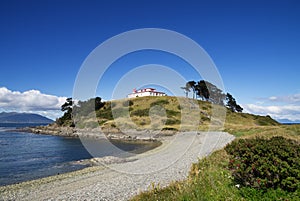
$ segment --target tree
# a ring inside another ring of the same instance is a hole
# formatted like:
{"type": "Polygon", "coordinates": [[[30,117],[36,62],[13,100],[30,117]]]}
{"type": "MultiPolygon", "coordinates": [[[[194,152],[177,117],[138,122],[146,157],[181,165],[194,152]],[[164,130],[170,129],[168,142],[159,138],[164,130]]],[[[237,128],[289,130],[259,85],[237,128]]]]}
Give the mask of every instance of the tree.
{"type": "Polygon", "coordinates": [[[188,90],[192,89],[193,93],[193,100],[195,98],[196,88],[196,82],[194,81],[190,81],[186,83],[186,87],[190,89],[188,90]]]}
{"type": "Polygon", "coordinates": [[[238,112],[242,112],[243,110],[243,109],[240,105],[236,105],[236,111],[238,112]]]}
{"type": "Polygon", "coordinates": [[[72,111],[72,107],[74,103],[74,101],[72,101],[72,98],[67,98],[65,103],[61,106],[61,111],[64,111],[62,112],[66,111],[69,112],[67,111],[72,111]]]}
{"type": "Polygon", "coordinates": [[[227,100],[226,106],[233,112],[242,112],[243,110],[243,108],[235,102],[237,101],[235,99],[230,93],[227,93],[226,96],[226,102],[227,100]]]}
{"type": "Polygon", "coordinates": [[[209,95],[209,91],[204,80],[200,80],[202,81],[198,81],[196,87],[195,85],[196,95],[198,96],[203,100],[204,100],[208,101],[210,93],[209,95]]]}
{"type": "Polygon", "coordinates": [[[188,94],[190,91],[189,87],[183,86],[185,87],[181,87],[181,89],[183,89],[186,96],[186,98],[188,98],[188,94]]]}
{"type": "Polygon", "coordinates": [[[68,126],[73,127],[75,126],[72,120],[72,115],[74,100],[73,102],[72,98],[67,98],[65,103],[61,106],[61,111],[65,112],[64,115],[56,120],[56,123],[61,126],[62,125],[70,125],[68,126]]]}
{"type": "Polygon", "coordinates": [[[213,84],[207,81],[205,81],[205,83],[209,92],[209,98],[210,102],[215,103],[213,104],[224,105],[224,103],[226,96],[223,92],[223,91],[213,84]]]}
{"type": "Polygon", "coordinates": [[[67,125],[71,126],[75,126],[73,120],[78,118],[89,115],[90,113],[100,109],[104,106],[104,103],[102,102],[100,97],[95,97],[97,98],[92,98],[88,100],[84,101],[78,101],[75,105],[73,99],[71,98],[67,98],[65,103],[61,106],[61,111],[65,112],[63,116],[57,119],[56,121],[58,125],[62,125],[66,126],[67,125]],[[75,119],[72,119],[72,114],[74,118],[75,119]]]}
{"type": "Polygon", "coordinates": [[[79,101],[73,109],[73,113],[77,116],[86,116],[90,114],[92,112],[96,112],[94,111],[98,110],[104,106],[104,103],[102,102],[100,97],[95,97],[97,98],[92,98],[85,101],[79,101]]]}
{"type": "Polygon", "coordinates": [[[101,109],[104,105],[104,104],[105,103],[101,102],[101,98],[100,97],[96,97],[95,100],[95,110],[97,110],[101,109]]]}

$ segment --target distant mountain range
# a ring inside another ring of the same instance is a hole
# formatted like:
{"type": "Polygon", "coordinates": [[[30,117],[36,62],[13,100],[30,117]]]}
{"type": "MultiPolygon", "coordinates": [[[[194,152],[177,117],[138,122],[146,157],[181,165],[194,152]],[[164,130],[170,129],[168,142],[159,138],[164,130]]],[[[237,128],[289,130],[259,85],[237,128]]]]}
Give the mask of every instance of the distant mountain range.
{"type": "Polygon", "coordinates": [[[0,114],[0,123],[41,123],[45,124],[51,123],[54,121],[50,119],[38,114],[30,113],[26,113],[8,112],[3,112],[1,113],[0,114]]]}

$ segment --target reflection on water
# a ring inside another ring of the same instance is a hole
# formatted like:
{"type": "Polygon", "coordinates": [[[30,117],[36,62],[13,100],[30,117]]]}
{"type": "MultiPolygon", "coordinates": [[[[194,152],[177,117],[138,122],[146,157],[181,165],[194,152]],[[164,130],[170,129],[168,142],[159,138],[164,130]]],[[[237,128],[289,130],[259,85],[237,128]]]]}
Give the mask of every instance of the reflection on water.
{"type": "MultiPolygon", "coordinates": [[[[0,185],[6,185],[16,183],[23,181],[30,180],[47,176],[59,174],[84,168],[87,165],[72,163],[72,161],[93,158],[84,147],[79,139],[61,137],[57,136],[42,135],[38,135],[30,133],[21,133],[7,130],[7,127],[0,126],[0,145],[1,149],[0,156],[0,185]]],[[[116,146],[120,150],[124,150],[127,157],[132,153],[141,153],[151,149],[159,145],[159,143],[126,143],[116,140],[109,142],[105,140],[97,140],[96,145],[103,147],[112,147],[111,143],[116,146]]],[[[115,156],[119,154],[109,149],[108,152],[103,151],[102,153],[98,153],[96,157],[101,157],[110,155],[115,156]]]]}

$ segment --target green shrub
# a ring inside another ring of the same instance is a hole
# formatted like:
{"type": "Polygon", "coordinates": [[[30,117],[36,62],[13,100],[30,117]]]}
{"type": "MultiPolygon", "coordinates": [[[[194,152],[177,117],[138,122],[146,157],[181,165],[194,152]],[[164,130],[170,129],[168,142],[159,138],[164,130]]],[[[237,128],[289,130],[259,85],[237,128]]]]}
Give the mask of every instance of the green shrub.
{"type": "Polygon", "coordinates": [[[165,125],[170,125],[179,124],[182,122],[180,120],[171,118],[168,118],[166,121],[165,125]]]}
{"type": "Polygon", "coordinates": [[[142,126],[143,126],[147,124],[146,121],[142,121],[139,123],[141,127],[142,126]]]}
{"type": "Polygon", "coordinates": [[[235,182],[243,186],[259,189],[281,189],[292,192],[300,188],[300,147],[298,142],[278,136],[270,139],[259,138],[253,139],[241,139],[233,141],[233,142],[225,147],[226,152],[230,155],[229,168],[232,172],[235,182]]]}
{"type": "Polygon", "coordinates": [[[103,107],[103,110],[101,109],[97,111],[96,112],[96,116],[99,118],[103,119],[112,120],[113,118],[111,107],[105,106],[107,107],[103,107]]]}
{"type": "Polygon", "coordinates": [[[287,201],[291,200],[297,201],[295,200],[300,200],[300,193],[299,188],[297,191],[293,192],[291,192],[285,191],[279,188],[277,189],[271,189],[265,190],[248,187],[242,187],[241,189],[240,187],[238,194],[243,198],[246,200],[257,201],[271,200],[269,201],[278,200],[283,200],[287,201]]]}
{"type": "Polygon", "coordinates": [[[208,110],[209,109],[205,106],[202,106],[203,111],[204,110],[208,110]]]}
{"type": "Polygon", "coordinates": [[[176,116],[180,114],[181,113],[173,110],[166,110],[167,116],[168,117],[176,116]]]}
{"type": "Polygon", "coordinates": [[[127,100],[122,103],[124,107],[132,106],[134,104],[132,100],[127,100]]]}
{"type": "Polygon", "coordinates": [[[131,112],[131,115],[136,116],[141,116],[139,117],[145,116],[149,116],[149,109],[147,108],[145,109],[141,109],[135,110],[131,112]]]}
{"type": "Polygon", "coordinates": [[[98,121],[99,125],[102,125],[108,121],[106,120],[102,120],[98,121]]]}
{"type": "Polygon", "coordinates": [[[210,121],[210,118],[205,116],[201,116],[201,120],[204,121],[210,121]]]}
{"type": "Polygon", "coordinates": [[[165,127],[161,130],[165,131],[163,130],[170,131],[178,131],[178,129],[171,127],[165,127]]]}
{"type": "Polygon", "coordinates": [[[162,100],[158,100],[156,101],[151,103],[150,106],[151,107],[158,105],[162,106],[163,105],[169,104],[169,101],[165,99],[160,99],[162,100]]]}

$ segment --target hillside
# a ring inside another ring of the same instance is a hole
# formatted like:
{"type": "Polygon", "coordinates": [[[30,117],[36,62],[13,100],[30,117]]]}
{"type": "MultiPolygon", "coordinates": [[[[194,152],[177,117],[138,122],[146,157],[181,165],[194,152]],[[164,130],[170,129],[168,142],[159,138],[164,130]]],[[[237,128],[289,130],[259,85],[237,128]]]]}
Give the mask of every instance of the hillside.
{"type": "Polygon", "coordinates": [[[4,112],[0,113],[0,123],[41,123],[46,124],[53,123],[53,120],[52,120],[40,115],[31,113],[21,113],[11,112],[5,113],[7,112],[4,112]]]}
{"type": "MultiPolygon", "coordinates": [[[[138,98],[117,100],[105,102],[104,106],[96,112],[97,120],[93,119],[91,113],[87,116],[79,115],[77,113],[76,125],[80,128],[94,128],[100,125],[104,129],[118,128],[144,130],[171,130],[175,131],[179,130],[183,131],[194,130],[207,130],[211,123],[212,108],[215,110],[224,111],[224,115],[226,112],[226,119],[225,128],[230,128],[238,126],[248,127],[257,126],[262,126],[279,125],[279,123],[268,116],[260,116],[249,114],[232,112],[225,107],[219,106],[212,107],[211,103],[203,101],[183,98],[164,96],[166,97],[142,97],[138,98]],[[196,119],[200,123],[194,122],[196,119]]],[[[218,117],[213,120],[219,124],[215,129],[219,129],[222,121],[218,117]]]]}

